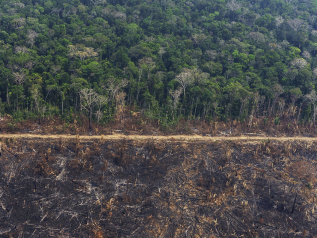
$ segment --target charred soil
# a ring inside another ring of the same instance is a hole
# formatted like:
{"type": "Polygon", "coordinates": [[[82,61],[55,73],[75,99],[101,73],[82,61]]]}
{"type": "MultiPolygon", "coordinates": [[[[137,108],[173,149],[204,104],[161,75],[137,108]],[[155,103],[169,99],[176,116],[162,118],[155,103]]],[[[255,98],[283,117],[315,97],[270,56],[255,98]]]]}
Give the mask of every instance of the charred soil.
{"type": "Polygon", "coordinates": [[[199,141],[195,142],[156,140],[121,140],[111,141],[101,138],[89,141],[82,140],[78,137],[69,139],[61,138],[2,138],[0,164],[0,237],[176,237],[317,237],[316,208],[317,143],[306,141],[249,141],[243,140],[199,141]]]}

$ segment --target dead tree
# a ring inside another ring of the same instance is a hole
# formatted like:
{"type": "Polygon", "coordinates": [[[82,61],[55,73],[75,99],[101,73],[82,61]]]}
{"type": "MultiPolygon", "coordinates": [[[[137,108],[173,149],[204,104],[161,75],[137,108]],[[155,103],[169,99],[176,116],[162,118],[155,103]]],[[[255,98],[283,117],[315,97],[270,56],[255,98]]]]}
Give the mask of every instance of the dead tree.
{"type": "Polygon", "coordinates": [[[315,104],[317,100],[317,95],[314,89],[313,91],[312,89],[311,93],[310,93],[306,95],[305,94],[305,98],[313,105],[313,112],[311,124],[315,124],[317,110],[316,108],[316,104],[315,104]]]}
{"type": "Polygon", "coordinates": [[[306,60],[302,58],[295,58],[291,63],[292,67],[293,66],[299,70],[303,69],[307,64],[308,64],[306,60]]]}
{"type": "Polygon", "coordinates": [[[80,99],[81,107],[81,108],[87,110],[89,114],[89,128],[91,131],[91,123],[92,119],[93,109],[94,106],[97,101],[98,94],[92,89],[89,89],[85,88],[80,91],[80,95],[81,101],[80,99]]]}
{"type": "Polygon", "coordinates": [[[282,23],[283,25],[284,20],[282,16],[279,16],[275,18],[276,22],[276,25],[277,29],[282,23]]]}
{"type": "Polygon", "coordinates": [[[226,5],[227,8],[231,11],[235,11],[240,9],[241,8],[241,4],[235,1],[236,0],[231,0],[231,2],[228,2],[226,5]]]}
{"type": "Polygon", "coordinates": [[[103,106],[108,102],[108,98],[104,96],[100,95],[99,94],[96,98],[96,104],[98,108],[97,112],[94,114],[96,114],[98,125],[100,120],[103,116],[103,114],[101,110],[102,106],[103,106]]]}
{"type": "Polygon", "coordinates": [[[179,103],[179,98],[182,92],[182,90],[183,89],[179,88],[174,91],[175,92],[171,91],[169,92],[173,100],[172,110],[173,120],[174,122],[174,112],[177,106],[178,101],[179,103]]]}
{"type": "Polygon", "coordinates": [[[296,101],[302,96],[302,93],[300,89],[299,88],[295,88],[295,89],[290,90],[290,94],[291,104],[288,111],[288,114],[291,113],[293,117],[295,114],[294,106],[296,101]]]}
{"type": "Polygon", "coordinates": [[[28,43],[31,45],[31,49],[32,48],[35,42],[35,38],[38,37],[39,34],[36,32],[32,30],[28,30],[28,36],[27,34],[28,39],[28,43]]]}
{"type": "Polygon", "coordinates": [[[298,30],[306,28],[306,26],[305,22],[301,19],[295,18],[296,19],[288,20],[287,22],[290,27],[295,31],[297,32],[298,30]]]}
{"type": "Polygon", "coordinates": [[[189,85],[193,84],[194,80],[194,78],[192,74],[192,70],[185,68],[184,68],[180,74],[176,76],[176,79],[174,80],[178,81],[183,89],[184,97],[184,101],[185,99],[186,93],[186,89],[189,85]]]}
{"type": "Polygon", "coordinates": [[[283,93],[284,93],[284,89],[283,88],[280,84],[276,84],[276,86],[275,84],[271,90],[272,95],[273,93],[273,101],[271,106],[270,115],[273,113],[276,102],[279,96],[283,93]]]}
{"type": "MultiPolygon", "coordinates": [[[[25,81],[26,74],[22,71],[18,72],[13,73],[14,78],[15,82],[18,85],[16,86],[22,85],[25,81]]],[[[17,94],[17,111],[18,109],[18,98],[19,96],[17,92],[17,94]]]]}

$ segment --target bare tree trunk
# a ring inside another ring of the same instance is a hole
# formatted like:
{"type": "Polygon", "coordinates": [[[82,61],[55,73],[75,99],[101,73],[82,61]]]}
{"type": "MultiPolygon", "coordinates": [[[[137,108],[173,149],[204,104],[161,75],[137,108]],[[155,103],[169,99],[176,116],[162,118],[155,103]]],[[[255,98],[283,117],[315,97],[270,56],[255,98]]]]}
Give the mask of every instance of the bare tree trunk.
{"type": "Polygon", "coordinates": [[[8,78],[7,80],[7,84],[6,89],[7,93],[6,98],[7,96],[7,103],[9,107],[10,105],[9,97],[8,88],[8,78]]]}
{"type": "Polygon", "coordinates": [[[300,105],[300,107],[298,111],[297,119],[297,123],[298,123],[301,112],[301,109],[304,102],[303,101],[300,105]]]}
{"type": "Polygon", "coordinates": [[[312,124],[316,125],[315,124],[316,116],[316,107],[315,103],[313,103],[314,109],[313,116],[312,120],[313,119],[311,123],[312,124]]]}
{"type": "MultiPolygon", "coordinates": [[[[198,103],[198,96],[196,99],[195,109],[194,113],[194,117],[196,117],[196,111],[198,103]]],[[[205,107],[204,108],[205,110],[205,107]]]]}
{"type": "Polygon", "coordinates": [[[92,114],[92,105],[89,110],[89,129],[91,132],[91,128],[92,114]]]}
{"type": "Polygon", "coordinates": [[[136,100],[138,104],[138,100],[140,91],[140,85],[139,85],[141,80],[142,74],[142,70],[139,70],[139,75],[137,87],[137,95],[136,100]]]}

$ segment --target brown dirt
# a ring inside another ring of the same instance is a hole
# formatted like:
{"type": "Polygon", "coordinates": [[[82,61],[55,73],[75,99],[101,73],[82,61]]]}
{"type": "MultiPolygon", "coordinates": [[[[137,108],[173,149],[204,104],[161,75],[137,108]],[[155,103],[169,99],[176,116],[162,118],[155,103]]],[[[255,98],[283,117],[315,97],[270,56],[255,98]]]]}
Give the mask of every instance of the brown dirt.
{"type": "Polygon", "coordinates": [[[2,134],[1,140],[0,175],[0,237],[105,237],[109,238],[126,237],[136,238],[173,237],[178,238],[195,237],[317,237],[317,184],[316,139],[307,137],[210,137],[177,135],[173,136],[148,136],[115,134],[106,136],[47,135],[25,134],[2,134]]]}
{"type": "Polygon", "coordinates": [[[26,138],[53,139],[57,139],[61,138],[64,139],[74,139],[79,138],[82,140],[105,140],[109,141],[124,140],[135,140],[140,141],[149,140],[172,141],[221,141],[225,140],[236,141],[241,141],[245,140],[250,141],[261,141],[266,140],[283,141],[281,142],[290,141],[317,141],[317,137],[305,137],[301,136],[291,137],[281,137],[259,136],[232,136],[234,137],[226,136],[212,136],[214,137],[195,135],[178,135],[164,136],[142,135],[125,135],[121,134],[103,135],[94,135],[90,136],[86,135],[72,135],[68,134],[56,135],[27,134],[0,134],[0,138],[26,138]]]}

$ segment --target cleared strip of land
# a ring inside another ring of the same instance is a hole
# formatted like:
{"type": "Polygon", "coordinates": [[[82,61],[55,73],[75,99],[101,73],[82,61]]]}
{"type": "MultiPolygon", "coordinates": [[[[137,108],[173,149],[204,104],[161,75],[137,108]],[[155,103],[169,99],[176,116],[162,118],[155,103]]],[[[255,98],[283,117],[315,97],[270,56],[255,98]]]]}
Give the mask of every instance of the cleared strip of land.
{"type": "Polygon", "coordinates": [[[33,139],[31,138],[38,139],[60,139],[58,138],[67,139],[74,139],[79,138],[82,140],[110,140],[108,141],[117,140],[124,140],[122,139],[131,140],[149,140],[154,139],[152,140],[175,141],[210,141],[229,140],[233,140],[237,141],[241,140],[256,141],[261,140],[288,141],[317,141],[317,137],[305,137],[301,136],[289,137],[273,137],[267,136],[269,137],[261,136],[236,136],[232,137],[228,136],[212,136],[214,137],[209,136],[191,135],[171,135],[167,136],[145,135],[125,135],[121,134],[103,135],[72,135],[68,134],[54,135],[29,134],[0,134],[0,138],[28,138],[33,139]]]}

